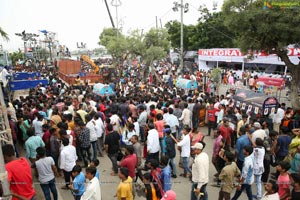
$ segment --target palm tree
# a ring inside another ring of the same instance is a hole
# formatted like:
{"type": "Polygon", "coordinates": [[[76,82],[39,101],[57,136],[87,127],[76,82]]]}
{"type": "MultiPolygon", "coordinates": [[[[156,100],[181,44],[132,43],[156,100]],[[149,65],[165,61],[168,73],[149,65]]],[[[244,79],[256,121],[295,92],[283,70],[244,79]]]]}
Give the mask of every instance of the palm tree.
{"type": "Polygon", "coordinates": [[[3,39],[8,40],[9,40],[8,34],[1,28],[3,27],[0,27],[0,37],[1,35],[3,39]]]}

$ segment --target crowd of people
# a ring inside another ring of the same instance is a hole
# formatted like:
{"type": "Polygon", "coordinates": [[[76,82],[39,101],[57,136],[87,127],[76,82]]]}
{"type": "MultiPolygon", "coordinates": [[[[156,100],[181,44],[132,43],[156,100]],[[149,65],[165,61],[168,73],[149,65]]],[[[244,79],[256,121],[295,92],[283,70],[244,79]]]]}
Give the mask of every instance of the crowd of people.
{"type": "MultiPolygon", "coordinates": [[[[102,157],[107,155],[112,164],[111,176],[118,176],[121,181],[116,190],[117,199],[133,200],[137,192],[136,183],[139,179],[144,183],[144,192],[146,200],[171,200],[176,198],[176,194],[172,189],[172,182],[178,175],[191,181],[190,200],[209,199],[206,188],[209,182],[209,168],[212,163],[217,172],[215,176],[216,186],[220,187],[219,199],[231,199],[231,194],[235,192],[233,199],[238,199],[244,189],[249,199],[300,199],[300,146],[299,111],[281,104],[275,113],[256,115],[235,106],[231,93],[218,95],[211,79],[207,84],[201,84],[203,73],[197,72],[193,74],[186,73],[183,77],[188,79],[195,78],[201,87],[188,91],[176,87],[169,72],[167,82],[151,81],[146,83],[125,73],[114,85],[115,96],[100,96],[92,93],[92,86],[66,86],[55,73],[46,75],[49,81],[49,86],[40,85],[30,91],[27,97],[20,97],[7,104],[9,123],[14,145],[7,144],[2,147],[13,199],[34,199],[35,191],[32,185],[31,168],[35,169],[35,173],[38,177],[45,199],[58,199],[55,181],[58,176],[64,177],[65,183],[62,189],[70,190],[75,200],[108,199],[101,192],[101,175],[99,171],[102,157]],[[205,137],[214,137],[213,152],[210,162],[209,156],[205,151],[205,137]],[[207,126],[207,135],[200,131],[200,112],[203,108],[206,112],[204,121],[207,126]],[[270,175],[271,166],[276,166],[276,173],[270,175]],[[252,186],[255,182],[256,194],[252,194],[252,186]],[[26,153],[26,159],[20,155],[24,148],[26,153]],[[176,154],[180,154],[180,161],[176,162],[176,154]],[[183,168],[183,173],[178,174],[178,167],[183,168]],[[265,183],[265,193],[261,192],[265,183]]],[[[166,72],[159,75],[162,79],[166,72]]]]}

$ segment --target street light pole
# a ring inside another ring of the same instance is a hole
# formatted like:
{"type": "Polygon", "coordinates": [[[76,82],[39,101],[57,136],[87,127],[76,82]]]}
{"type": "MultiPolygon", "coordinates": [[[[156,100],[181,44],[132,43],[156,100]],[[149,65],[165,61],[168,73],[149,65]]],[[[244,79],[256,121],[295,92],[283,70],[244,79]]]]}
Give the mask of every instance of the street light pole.
{"type": "Polygon", "coordinates": [[[117,32],[117,36],[118,38],[119,27],[118,12],[118,7],[121,6],[121,1],[119,0],[112,0],[111,5],[114,6],[115,6],[116,12],[116,24],[117,32]]]}
{"type": "Polygon", "coordinates": [[[181,0],[181,7],[180,5],[181,11],[180,9],[181,15],[181,23],[180,38],[180,66],[183,70],[183,0],[181,0]]]}
{"type": "Polygon", "coordinates": [[[189,11],[188,10],[189,5],[190,4],[186,3],[184,5],[183,0],[181,0],[180,3],[176,2],[174,2],[174,6],[173,9],[172,7],[173,11],[178,11],[178,7],[180,7],[180,24],[181,22],[180,31],[180,54],[179,52],[180,56],[180,64],[179,69],[181,69],[182,70],[184,66],[183,57],[184,48],[183,43],[183,35],[184,37],[183,28],[183,14],[189,11]]]}

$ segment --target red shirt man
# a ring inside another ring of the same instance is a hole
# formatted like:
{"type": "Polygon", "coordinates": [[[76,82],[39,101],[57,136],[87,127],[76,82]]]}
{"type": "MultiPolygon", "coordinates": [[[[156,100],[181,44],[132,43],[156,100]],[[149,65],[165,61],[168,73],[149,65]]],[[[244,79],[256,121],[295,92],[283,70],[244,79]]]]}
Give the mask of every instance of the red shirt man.
{"type": "Polygon", "coordinates": [[[136,154],[132,153],[134,152],[134,149],[132,145],[128,146],[127,146],[125,151],[126,157],[119,163],[119,167],[126,167],[129,171],[129,175],[133,180],[135,176],[135,169],[137,161],[137,159],[136,154]]]}
{"type": "Polygon", "coordinates": [[[207,117],[208,121],[212,122],[216,122],[216,118],[215,114],[217,110],[218,109],[215,109],[213,104],[210,104],[208,108],[207,109],[207,117]]]}
{"type": "Polygon", "coordinates": [[[10,190],[12,194],[12,200],[16,200],[24,198],[25,199],[29,199],[29,200],[33,198],[35,194],[35,192],[32,186],[33,182],[32,179],[31,168],[28,162],[25,158],[22,157],[18,159],[15,157],[15,153],[14,148],[11,144],[7,144],[2,147],[2,148],[4,159],[6,163],[5,166],[8,175],[7,179],[10,184],[10,190]]]}
{"type": "Polygon", "coordinates": [[[230,146],[231,144],[231,139],[230,135],[233,134],[233,129],[229,127],[229,121],[226,119],[223,120],[223,125],[221,125],[219,131],[220,129],[220,135],[222,135],[222,137],[226,139],[226,145],[230,146]]]}

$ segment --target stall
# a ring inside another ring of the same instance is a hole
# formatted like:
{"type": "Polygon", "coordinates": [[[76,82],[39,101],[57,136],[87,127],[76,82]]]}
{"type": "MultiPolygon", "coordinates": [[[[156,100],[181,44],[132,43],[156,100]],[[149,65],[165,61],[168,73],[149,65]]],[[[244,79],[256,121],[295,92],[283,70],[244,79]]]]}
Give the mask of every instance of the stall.
{"type": "Polygon", "coordinates": [[[269,95],[275,95],[277,99],[278,95],[280,100],[281,95],[281,90],[283,90],[285,86],[285,80],[284,78],[280,78],[266,77],[260,76],[256,81],[257,87],[258,85],[257,89],[259,93],[263,93],[269,95]],[[278,93],[279,91],[279,95],[278,93]]]}
{"type": "Polygon", "coordinates": [[[193,80],[186,79],[182,78],[179,78],[176,83],[176,87],[187,90],[194,90],[198,88],[198,84],[197,81],[193,80]]]}
{"type": "Polygon", "coordinates": [[[255,92],[251,90],[243,89],[238,89],[233,97],[234,102],[236,107],[240,108],[242,111],[246,111],[249,113],[253,113],[256,115],[260,114],[261,115],[267,115],[271,113],[273,113],[277,110],[279,103],[276,97],[269,97],[263,94],[255,92]]]}
{"type": "Polygon", "coordinates": [[[106,96],[115,95],[115,93],[112,88],[111,86],[102,84],[103,83],[96,83],[93,87],[93,93],[95,94],[104,96],[104,95],[106,96]]]}

